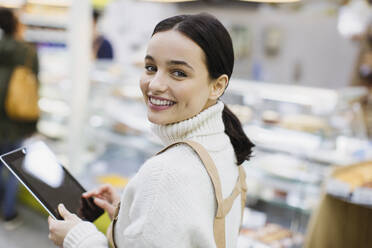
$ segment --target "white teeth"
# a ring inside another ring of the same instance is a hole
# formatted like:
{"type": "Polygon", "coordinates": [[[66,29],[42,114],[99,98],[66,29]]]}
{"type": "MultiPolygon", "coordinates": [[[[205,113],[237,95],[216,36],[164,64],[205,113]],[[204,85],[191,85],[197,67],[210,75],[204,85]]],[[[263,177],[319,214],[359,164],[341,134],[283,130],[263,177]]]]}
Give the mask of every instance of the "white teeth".
{"type": "Polygon", "coordinates": [[[151,97],[150,96],[149,100],[152,104],[160,106],[169,106],[174,104],[174,102],[166,100],[163,100],[155,99],[151,97]]]}

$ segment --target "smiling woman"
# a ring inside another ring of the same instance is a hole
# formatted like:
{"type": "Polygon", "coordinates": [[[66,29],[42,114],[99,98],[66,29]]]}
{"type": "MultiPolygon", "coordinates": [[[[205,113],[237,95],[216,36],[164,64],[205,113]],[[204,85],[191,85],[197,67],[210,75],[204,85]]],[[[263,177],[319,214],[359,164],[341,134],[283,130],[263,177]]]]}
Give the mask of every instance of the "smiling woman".
{"type": "MultiPolygon", "coordinates": [[[[210,106],[215,105],[218,96],[215,93],[211,98],[209,94],[213,92],[213,84],[209,76],[202,49],[193,41],[178,31],[170,30],[169,31],[161,32],[154,34],[148,46],[147,53],[145,60],[145,70],[140,81],[141,89],[148,107],[148,119],[155,124],[170,124],[182,121],[191,118],[210,106]]],[[[226,78],[220,85],[222,93],[227,84],[226,78]]]]}
{"type": "MultiPolygon", "coordinates": [[[[146,161],[137,174],[128,184],[121,199],[110,186],[104,186],[83,195],[86,197],[95,197],[95,203],[105,209],[114,220],[108,235],[112,247],[137,247],[188,248],[192,247],[215,248],[236,247],[246,194],[245,175],[242,163],[250,158],[253,145],[243,132],[240,122],[219,99],[228,85],[233,69],[234,59],[231,39],[226,29],[215,17],[205,14],[176,16],[161,21],[155,28],[147,49],[144,71],[140,80],[140,86],[144,97],[153,131],[162,141],[166,147],[163,151],[146,161]]],[[[50,238],[58,245],[66,247],[108,247],[107,239],[95,229],[93,224],[78,220],[62,207],[61,215],[66,217],[65,221],[56,222],[50,219],[50,238]]]]}

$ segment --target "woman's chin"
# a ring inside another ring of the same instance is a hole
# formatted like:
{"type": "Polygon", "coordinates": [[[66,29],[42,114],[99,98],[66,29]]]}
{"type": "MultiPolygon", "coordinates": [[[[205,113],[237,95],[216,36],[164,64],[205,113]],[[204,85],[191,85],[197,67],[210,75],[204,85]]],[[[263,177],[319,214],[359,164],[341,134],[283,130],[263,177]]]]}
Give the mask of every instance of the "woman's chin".
{"type": "Polygon", "coordinates": [[[171,121],[169,120],[163,119],[165,118],[160,118],[157,116],[148,115],[148,120],[152,123],[158,125],[166,125],[171,123],[171,121]]]}

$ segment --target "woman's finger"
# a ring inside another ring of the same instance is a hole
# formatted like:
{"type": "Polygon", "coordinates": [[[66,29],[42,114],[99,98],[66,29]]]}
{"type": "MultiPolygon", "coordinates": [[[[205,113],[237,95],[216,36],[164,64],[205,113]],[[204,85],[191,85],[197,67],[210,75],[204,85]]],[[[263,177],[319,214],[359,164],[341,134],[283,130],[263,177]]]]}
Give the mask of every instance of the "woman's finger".
{"type": "Polygon", "coordinates": [[[111,188],[113,186],[106,184],[104,185],[102,185],[97,188],[86,192],[81,195],[85,198],[93,197],[94,196],[96,197],[101,195],[107,192],[109,192],[110,194],[111,188]]]}
{"type": "Polygon", "coordinates": [[[110,184],[106,184],[102,187],[104,187],[104,191],[102,192],[103,196],[103,198],[107,199],[108,201],[114,205],[117,205],[119,203],[120,199],[120,197],[118,193],[115,188],[111,185],[110,184]]]}
{"type": "Polygon", "coordinates": [[[97,198],[95,198],[94,201],[95,204],[99,207],[103,209],[108,212],[108,214],[112,217],[115,211],[115,206],[108,202],[108,201],[97,198]]]}
{"type": "Polygon", "coordinates": [[[58,210],[60,214],[63,218],[65,220],[73,219],[77,216],[74,214],[73,214],[67,210],[63,204],[59,204],[58,206],[58,210]]]}
{"type": "Polygon", "coordinates": [[[60,214],[63,218],[65,220],[57,220],[53,219],[50,215],[48,218],[49,230],[49,237],[53,242],[56,246],[61,246],[66,236],[70,230],[81,222],[81,219],[74,214],[68,211],[63,204],[59,204],[58,209],[58,210],[60,214]]]}
{"type": "Polygon", "coordinates": [[[82,194],[82,195],[84,198],[88,198],[99,195],[97,194],[97,190],[90,190],[92,191],[88,191],[82,194]]]}
{"type": "Polygon", "coordinates": [[[55,223],[56,223],[59,221],[53,218],[54,217],[49,216],[48,219],[49,230],[52,230],[55,225],[55,223]]]}
{"type": "Polygon", "coordinates": [[[106,210],[107,211],[111,210],[112,206],[108,201],[98,198],[94,198],[94,202],[97,206],[106,210]]]}
{"type": "Polygon", "coordinates": [[[53,219],[51,216],[48,216],[48,224],[50,225],[53,219]]]}

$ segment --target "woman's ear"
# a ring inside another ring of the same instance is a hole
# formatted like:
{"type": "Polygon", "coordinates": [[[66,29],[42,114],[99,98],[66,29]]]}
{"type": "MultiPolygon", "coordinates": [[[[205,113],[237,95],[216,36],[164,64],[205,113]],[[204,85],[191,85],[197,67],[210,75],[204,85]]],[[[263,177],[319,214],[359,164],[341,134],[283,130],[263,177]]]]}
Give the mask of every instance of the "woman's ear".
{"type": "Polygon", "coordinates": [[[217,100],[223,94],[225,90],[228,85],[229,78],[228,77],[225,73],[218,78],[212,81],[210,85],[210,90],[209,99],[212,100],[217,100]]]}

